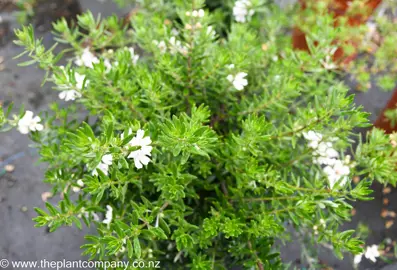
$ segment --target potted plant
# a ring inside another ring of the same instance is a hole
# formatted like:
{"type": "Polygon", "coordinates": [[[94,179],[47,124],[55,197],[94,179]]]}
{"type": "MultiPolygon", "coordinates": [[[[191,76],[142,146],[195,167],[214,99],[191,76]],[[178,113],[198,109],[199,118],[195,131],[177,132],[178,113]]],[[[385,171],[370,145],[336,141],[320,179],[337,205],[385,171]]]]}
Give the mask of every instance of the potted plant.
{"type": "MultiPolygon", "coordinates": [[[[331,24],[340,30],[339,34],[335,36],[335,47],[332,53],[332,63],[335,65],[328,65],[335,69],[343,70],[354,77],[358,82],[358,90],[362,91],[371,88],[371,74],[376,74],[377,77],[376,82],[379,88],[387,90],[392,90],[395,86],[395,75],[397,71],[397,66],[392,59],[396,52],[393,45],[396,41],[395,23],[396,17],[386,15],[388,8],[392,9],[394,6],[383,5],[381,12],[381,16],[375,16],[370,24],[365,24],[370,16],[380,4],[381,0],[361,1],[344,1],[340,0],[336,1],[303,1],[299,1],[301,8],[297,21],[299,25],[303,25],[304,31],[297,27],[293,28],[293,47],[296,49],[309,51],[308,44],[306,38],[307,34],[311,35],[311,32],[314,28],[313,24],[318,23],[317,16],[323,17],[323,15],[329,13],[331,17],[331,24]],[[360,59],[355,58],[360,53],[360,59]],[[362,31],[356,29],[362,29],[362,31]]],[[[391,134],[395,129],[397,94],[395,89],[391,97],[373,125],[382,129],[391,134]]],[[[316,45],[315,38],[311,37],[316,45]]]]}
{"type": "MultiPolygon", "coordinates": [[[[302,13],[298,13],[298,25],[301,26],[307,24],[315,23],[315,17],[327,14],[333,18],[333,23],[335,27],[342,26],[347,30],[351,30],[365,23],[370,16],[381,2],[381,0],[359,0],[355,1],[347,0],[324,0],[320,1],[306,0],[301,0],[299,1],[302,13]],[[311,16],[306,16],[307,14],[311,14],[311,16]],[[308,8],[310,11],[306,12],[308,8]]],[[[353,37],[351,33],[345,31],[341,32],[344,37],[339,36],[335,42],[338,46],[333,55],[333,60],[337,62],[342,62],[346,65],[355,58],[357,51],[353,48],[357,47],[357,41],[352,40],[353,37]],[[343,46],[349,46],[350,50],[347,54],[344,51],[343,46]]],[[[292,46],[296,49],[309,51],[309,49],[306,38],[307,32],[310,27],[303,30],[299,27],[294,27],[292,34],[293,38],[292,46]]]]}
{"type": "MultiPolygon", "coordinates": [[[[23,134],[28,134],[39,150],[41,161],[48,165],[45,180],[53,186],[54,195],[61,195],[63,199],[57,204],[47,202],[45,209],[36,208],[38,215],[34,220],[38,227],[47,226],[52,233],[62,226],[95,226],[98,234],[86,235],[87,243],[81,247],[92,259],[113,263],[112,268],[122,267],[142,259],[145,267],[157,268],[152,261],[158,261],[161,267],[173,269],[224,269],[238,264],[248,269],[281,269],[278,240],[289,240],[288,226],[316,242],[331,245],[335,255],[342,258],[344,252],[360,255],[368,249],[352,230],[340,231],[339,224],[351,217],[351,200],[368,200],[372,181],[395,184],[397,180],[395,149],[383,131],[374,128],[363,141],[352,129],[369,125],[366,113],[354,104],[346,86],[323,66],[324,53],[333,47],[335,29],[324,33],[313,54],[295,54],[285,42],[284,23],[288,23],[288,16],[274,6],[261,1],[236,0],[228,11],[233,20],[222,37],[215,31],[225,20],[209,12],[202,1],[142,1],[135,14],[129,17],[131,29],[115,16],[99,19],[88,12],[78,17],[77,26],[69,26],[65,19],[54,23],[54,30],[58,40],[71,45],[73,55],[57,54],[52,48],[48,49],[37,39],[31,26],[16,31],[17,45],[22,46],[31,60],[23,64],[36,64],[47,72],[45,80],[54,83],[54,90],[58,91],[61,105],[52,105],[46,113],[26,111],[11,116],[11,109],[5,111],[0,117],[5,128],[15,127],[23,134]],[[363,180],[356,184],[351,181],[355,175],[363,180]],[[62,66],[57,63],[64,57],[67,64],[62,66]],[[345,154],[347,149],[354,149],[350,155],[345,154]]],[[[306,255],[306,260],[312,269],[318,269],[318,260],[306,255]]],[[[377,258],[383,251],[371,247],[372,257],[377,258]]]]}

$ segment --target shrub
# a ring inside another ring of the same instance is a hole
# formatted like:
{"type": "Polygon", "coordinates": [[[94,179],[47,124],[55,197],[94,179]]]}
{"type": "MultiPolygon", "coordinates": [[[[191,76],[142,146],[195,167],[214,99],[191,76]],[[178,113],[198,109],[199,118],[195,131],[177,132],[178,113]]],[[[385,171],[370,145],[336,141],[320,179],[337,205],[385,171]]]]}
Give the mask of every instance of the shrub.
{"type": "Polygon", "coordinates": [[[17,127],[21,133],[29,133],[40,153],[41,161],[48,165],[44,180],[53,186],[53,194],[61,194],[63,198],[58,205],[47,203],[47,210],[37,209],[36,226],[48,226],[52,232],[64,225],[82,227],[82,222],[96,227],[98,235],[86,235],[87,243],[81,247],[93,259],[158,259],[162,267],[198,269],[224,269],[236,264],[256,269],[278,269],[282,267],[277,240],[288,240],[293,230],[318,242],[331,244],[336,255],[342,257],[342,252],[361,253],[363,243],[354,236],[354,230],[339,231],[339,224],[351,217],[351,201],[368,200],[372,181],[395,184],[397,179],[395,150],[388,137],[381,130],[371,129],[365,138],[355,131],[357,127],[368,127],[367,113],[353,103],[353,97],[338,76],[324,67],[324,60],[334,48],[333,38],[337,29],[325,28],[311,54],[291,51],[289,37],[285,36],[290,16],[274,6],[259,0],[250,2],[241,0],[226,6],[229,13],[219,17],[219,12],[209,13],[202,1],[160,1],[143,2],[126,20],[114,16],[103,19],[96,18],[89,12],[78,17],[77,25],[69,26],[64,19],[53,25],[58,42],[70,44],[70,48],[57,54],[53,48],[46,50],[30,26],[17,31],[17,45],[23,46],[31,59],[23,65],[36,64],[47,72],[44,81],[53,83],[61,101],[50,106],[48,111],[36,116],[31,111],[23,112],[11,119],[6,111],[4,118],[5,127],[17,127]],[[56,63],[65,58],[65,67],[56,63]],[[352,177],[361,179],[353,183],[352,177]],[[227,17],[233,18],[229,25],[227,17]]]}

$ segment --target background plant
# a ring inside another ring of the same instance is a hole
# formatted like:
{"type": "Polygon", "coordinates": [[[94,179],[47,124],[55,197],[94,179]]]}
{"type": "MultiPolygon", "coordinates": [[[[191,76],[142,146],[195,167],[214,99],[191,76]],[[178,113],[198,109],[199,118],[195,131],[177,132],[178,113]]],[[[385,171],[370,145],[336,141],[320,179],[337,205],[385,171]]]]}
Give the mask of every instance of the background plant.
{"type": "Polygon", "coordinates": [[[343,15],[338,14],[336,18],[334,10],[343,9],[338,6],[339,1],[329,0],[314,1],[309,0],[303,1],[305,4],[305,9],[296,13],[295,19],[296,23],[306,35],[307,39],[312,46],[322,38],[322,28],[337,28],[338,32],[334,32],[335,44],[335,48],[341,48],[344,52],[343,56],[338,59],[334,65],[329,67],[333,69],[338,69],[352,76],[358,82],[357,90],[366,91],[371,88],[371,78],[376,75],[375,83],[383,90],[393,90],[395,86],[395,79],[397,67],[393,57],[396,53],[394,44],[397,36],[395,27],[397,2],[393,0],[382,1],[378,8],[374,12],[370,7],[374,1],[368,0],[356,0],[350,1],[348,7],[343,15]],[[353,61],[347,60],[355,55],[356,57],[353,61]]]}

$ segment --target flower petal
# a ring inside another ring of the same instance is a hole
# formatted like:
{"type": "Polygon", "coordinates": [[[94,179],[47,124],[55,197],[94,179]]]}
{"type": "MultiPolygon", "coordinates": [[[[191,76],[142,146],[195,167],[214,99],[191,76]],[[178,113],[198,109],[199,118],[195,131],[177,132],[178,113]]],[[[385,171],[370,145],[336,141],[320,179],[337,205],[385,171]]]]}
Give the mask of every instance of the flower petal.
{"type": "Polygon", "coordinates": [[[35,127],[36,130],[38,131],[42,131],[44,128],[45,127],[41,124],[37,124],[35,127]]]}
{"type": "Polygon", "coordinates": [[[147,164],[151,161],[149,157],[143,155],[143,156],[140,157],[140,162],[145,165],[149,165],[147,164]]]}
{"type": "Polygon", "coordinates": [[[143,165],[141,164],[139,159],[138,158],[134,158],[134,163],[136,168],[139,169],[143,168],[143,165]]]}

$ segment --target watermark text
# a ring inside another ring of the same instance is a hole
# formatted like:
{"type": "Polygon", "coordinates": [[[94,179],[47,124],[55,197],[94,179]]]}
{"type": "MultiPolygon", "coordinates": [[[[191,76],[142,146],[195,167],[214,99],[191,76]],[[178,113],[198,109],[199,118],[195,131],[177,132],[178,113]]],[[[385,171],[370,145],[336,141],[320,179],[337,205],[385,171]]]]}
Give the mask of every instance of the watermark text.
{"type": "Polygon", "coordinates": [[[36,261],[14,261],[6,259],[0,259],[0,268],[7,268],[10,266],[14,269],[58,269],[56,270],[65,269],[97,269],[99,268],[107,270],[108,269],[127,269],[130,267],[133,269],[158,268],[160,268],[160,261],[145,261],[141,260],[129,261],[93,261],[75,260],[77,261],[65,260],[53,261],[44,259],[36,261]]]}

